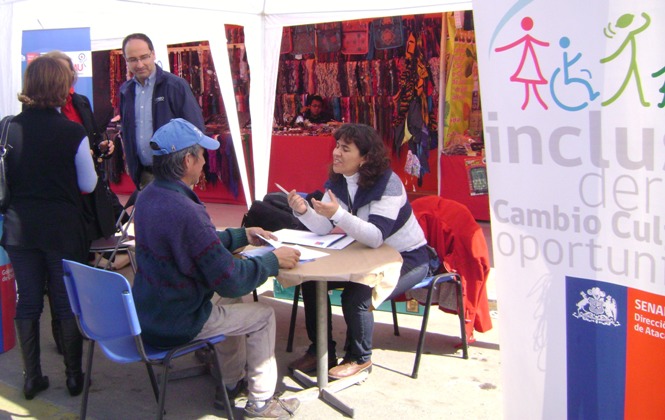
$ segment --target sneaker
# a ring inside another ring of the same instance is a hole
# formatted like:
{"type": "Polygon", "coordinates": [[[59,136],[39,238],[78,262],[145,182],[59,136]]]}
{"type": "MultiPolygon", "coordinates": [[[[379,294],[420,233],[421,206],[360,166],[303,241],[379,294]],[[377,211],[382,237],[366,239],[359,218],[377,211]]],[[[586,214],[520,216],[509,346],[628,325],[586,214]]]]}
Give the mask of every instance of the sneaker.
{"type": "MultiPolygon", "coordinates": [[[[227,391],[230,403],[234,408],[236,405],[236,399],[243,397],[247,399],[248,393],[248,383],[245,379],[241,379],[236,385],[233,389],[227,391]]],[[[223,391],[218,385],[215,393],[214,408],[221,410],[225,410],[225,407],[223,391]]]]}
{"type": "Polygon", "coordinates": [[[300,401],[296,398],[284,399],[273,397],[271,400],[267,401],[265,405],[259,409],[255,405],[252,401],[248,402],[244,410],[244,416],[248,418],[267,419],[276,419],[285,420],[293,417],[300,405],[300,401]]]}

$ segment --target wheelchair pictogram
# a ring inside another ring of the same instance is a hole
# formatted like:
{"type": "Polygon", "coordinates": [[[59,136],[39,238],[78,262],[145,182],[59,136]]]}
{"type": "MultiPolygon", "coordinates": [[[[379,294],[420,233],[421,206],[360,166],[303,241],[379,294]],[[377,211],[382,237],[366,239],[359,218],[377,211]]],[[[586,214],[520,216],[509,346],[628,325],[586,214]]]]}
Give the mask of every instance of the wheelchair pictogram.
{"type": "MultiPolygon", "coordinates": [[[[577,63],[581,57],[581,53],[577,53],[573,58],[569,60],[568,52],[566,50],[570,45],[570,39],[564,36],[559,41],[559,45],[564,49],[563,56],[563,66],[555,69],[551,76],[549,85],[551,97],[560,108],[569,111],[578,111],[586,107],[599,96],[600,92],[595,92],[587,79],[580,77],[571,77],[570,71],[571,67],[577,63]],[[574,104],[565,103],[568,99],[576,93],[575,90],[571,90],[570,86],[575,84],[581,85],[586,89],[589,101],[585,100],[574,104]],[[558,77],[563,72],[563,78],[558,77]],[[562,84],[561,79],[564,79],[562,84]],[[563,100],[564,96],[567,99],[563,100]]],[[[592,80],[592,73],[587,69],[580,69],[579,72],[587,75],[588,80],[592,80]]]]}

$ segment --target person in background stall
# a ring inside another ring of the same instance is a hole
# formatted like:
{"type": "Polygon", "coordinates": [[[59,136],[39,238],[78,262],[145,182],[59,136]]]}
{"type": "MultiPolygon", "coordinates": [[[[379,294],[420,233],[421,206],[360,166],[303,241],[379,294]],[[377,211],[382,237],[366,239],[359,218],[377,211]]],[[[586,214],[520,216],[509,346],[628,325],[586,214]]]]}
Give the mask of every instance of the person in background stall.
{"type": "Polygon", "coordinates": [[[325,110],[325,104],[323,98],[318,95],[313,95],[308,98],[307,105],[300,110],[301,114],[297,116],[294,121],[294,125],[308,122],[312,124],[322,124],[335,121],[333,116],[325,110]]]}
{"type": "MultiPolygon", "coordinates": [[[[401,180],[390,168],[390,163],[384,143],[375,129],[364,124],[344,124],[332,134],[336,140],[336,146],[332,154],[332,164],[329,171],[329,180],[325,183],[326,192],[321,200],[312,199],[312,206],[294,190],[288,194],[288,202],[295,216],[311,231],[321,235],[330,233],[336,226],[359,242],[373,248],[386,244],[401,252],[403,263],[398,283],[387,300],[400,295],[418,283],[427,275],[429,266],[429,252],[424,234],[413,213],[401,180]]],[[[336,345],[332,336],[332,323],[330,303],[328,298],[328,333],[329,377],[340,379],[371,369],[372,341],[374,321],[372,303],[372,289],[367,285],[351,282],[328,282],[328,289],[342,288],[342,308],[347,328],[345,349],[346,353],[341,363],[337,366],[336,345]]],[[[315,282],[304,282],[301,287],[305,309],[306,330],[311,343],[305,355],[289,364],[289,369],[307,372],[315,370],[317,365],[316,350],[316,313],[315,282]]]]}
{"type": "MultiPolygon", "coordinates": [[[[300,405],[298,399],[280,399],[275,396],[278,371],[274,353],[276,326],[274,311],[268,304],[258,302],[241,303],[240,297],[250,292],[278,273],[279,268],[294,268],[298,262],[300,251],[289,247],[280,247],[261,256],[244,259],[236,259],[231,252],[248,244],[263,245],[260,236],[276,239],[274,235],[258,227],[216,230],[205,208],[191,188],[198,182],[205,161],[203,151],[218,149],[220,144],[183,119],[174,119],[156,131],[151,141],[155,179],[138,196],[135,213],[137,270],[133,288],[143,339],[149,344],[160,347],[173,347],[194,340],[225,334],[227,339],[215,345],[231,402],[239,395],[248,391],[248,401],[244,411],[245,417],[290,418],[300,405]]],[[[223,390],[217,389],[214,406],[223,410],[223,390]]]]}
{"type": "Polygon", "coordinates": [[[174,118],[182,118],[193,124],[202,131],[206,131],[201,108],[186,80],[163,70],[155,61],[155,53],[153,43],[144,33],[133,33],[124,38],[122,48],[128,71],[134,76],[120,87],[120,111],[122,126],[122,142],[129,173],[137,188],[144,188],[154,177],[152,171],[152,155],[150,147],[150,140],[154,132],[174,118]]]}
{"type": "Polygon", "coordinates": [[[11,202],[4,216],[4,232],[1,243],[8,253],[15,273],[18,299],[16,308],[15,323],[24,366],[24,397],[29,400],[50,386],[48,378],[42,374],[40,352],[40,319],[44,306],[44,292],[47,288],[52,300],[54,317],[58,325],[58,336],[64,359],[67,391],[73,396],[79,395],[83,390],[82,353],[82,337],[72,311],[63,279],[62,259],[69,259],[86,264],[89,244],[81,197],[81,193],[91,193],[98,182],[86,132],[83,126],[66,118],[60,111],[66,103],[75,76],[60,60],[42,55],[30,62],[25,72],[22,92],[17,96],[26,108],[12,120],[9,131],[6,169],[11,202]]]}

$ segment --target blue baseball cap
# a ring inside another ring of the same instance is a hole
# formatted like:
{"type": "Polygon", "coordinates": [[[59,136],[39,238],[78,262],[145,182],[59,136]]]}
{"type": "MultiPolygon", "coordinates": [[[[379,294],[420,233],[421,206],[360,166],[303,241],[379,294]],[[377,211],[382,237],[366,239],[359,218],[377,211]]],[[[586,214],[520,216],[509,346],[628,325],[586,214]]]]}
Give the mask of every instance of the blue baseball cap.
{"type": "Polygon", "coordinates": [[[209,150],[217,150],[220,146],[219,142],[207,136],[191,123],[181,118],[175,118],[158,129],[154,134],[150,143],[153,155],[167,155],[179,151],[197,144],[209,150]]]}

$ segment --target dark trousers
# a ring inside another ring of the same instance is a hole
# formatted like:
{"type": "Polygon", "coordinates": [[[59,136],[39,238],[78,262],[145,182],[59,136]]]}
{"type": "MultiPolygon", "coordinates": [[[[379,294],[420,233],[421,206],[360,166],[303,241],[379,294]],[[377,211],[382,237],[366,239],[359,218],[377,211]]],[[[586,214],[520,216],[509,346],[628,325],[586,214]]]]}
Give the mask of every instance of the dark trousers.
{"type": "Polygon", "coordinates": [[[5,246],[15,273],[18,299],[16,310],[16,319],[24,319],[39,320],[44,306],[44,291],[46,286],[51,299],[54,319],[61,320],[73,318],[73,314],[69,302],[63,278],[62,258],[72,258],[58,251],[49,251],[11,246],[5,246]]]}
{"type": "MultiPolygon", "coordinates": [[[[328,282],[328,290],[339,288],[343,289],[341,297],[343,314],[347,327],[346,341],[345,345],[346,357],[351,360],[363,363],[371,359],[372,349],[372,341],[374,322],[373,312],[368,310],[371,305],[372,289],[366,285],[350,282],[328,282]]],[[[301,286],[305,311],[305,320],[308,337],[311,342],[308,353],[316,355],[316,285],[314,281],[303,282],[301,286]]],[[[428,265],[424,264],[411,268],[403,266],[401,275],[397,285],[388,300],[400,295],[422,280],[427,275],[428,265]]],[[[336,344],[332,338],[332,323],[330,298],[328,297],[328,348],[329,357],[335,355],[336,344]]]]}

